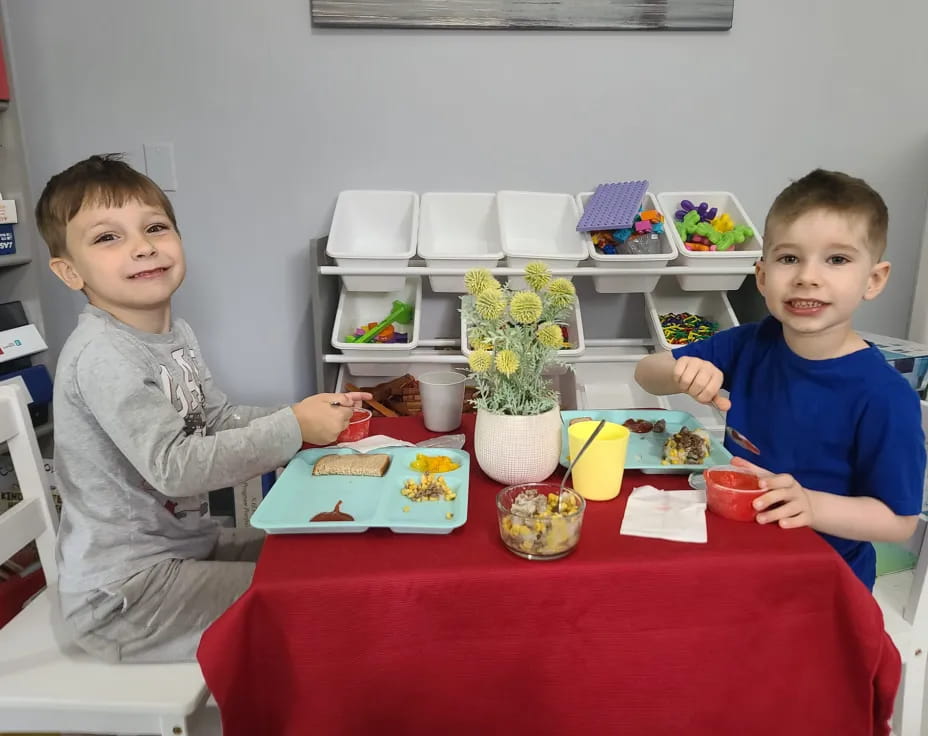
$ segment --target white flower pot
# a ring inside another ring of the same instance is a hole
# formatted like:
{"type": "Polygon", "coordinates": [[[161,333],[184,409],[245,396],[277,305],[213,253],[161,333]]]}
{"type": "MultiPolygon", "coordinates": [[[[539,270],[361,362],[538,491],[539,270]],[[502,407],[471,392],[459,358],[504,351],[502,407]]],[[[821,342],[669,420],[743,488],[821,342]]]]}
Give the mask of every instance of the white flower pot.
{"type": "Polygon", "coordinates": [[[506,485],[543,481],[550,477],[558,465],[561,448],[561,424],[560,411],[557,406],[541,415],[515,416],[495,414],[482,410],[477,411],[475,431],[475,453],[477,461],[484,473],[493,479],[506,485]]]}

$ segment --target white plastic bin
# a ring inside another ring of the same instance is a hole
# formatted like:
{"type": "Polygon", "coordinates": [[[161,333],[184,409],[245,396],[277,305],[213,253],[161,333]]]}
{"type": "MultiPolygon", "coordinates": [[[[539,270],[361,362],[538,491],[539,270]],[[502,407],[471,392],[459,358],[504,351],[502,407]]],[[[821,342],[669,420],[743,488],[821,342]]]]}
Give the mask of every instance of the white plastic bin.
{"type": "MultiPolygon", "coordinates": [[[[561,358],[567,358],[583,354],[585,347],[585,343],[582,319],[579,304],[575,303],[565,322],[567,329],[569,342],[574,343],[574,348],[562,349],[558,353],[561,358]]],[[[472,352],[467,339],[468,330],[463,313],[460,318],[461,332],[461,351],[465,357],[469,357],[472,352]]],[[[568,369],[562,366],[554,366],[545,372],[550,375],[562,373],[568,369]]]]}
{"type": "MultiPolygon", "coordinates": [[[[498,213],[495,193],[426,193],[421,196],[418,247],[418,255],[425,259],[427,267],[448,268],[494,268],[503,256],[500,240],[498,213]]],[[[466,291],[463,276],[451,276],[429,275],[431,291],[462,293],[466,291]]]]}
{"type": "MultiPolygon", "coordinates": [[[[389,269],[406,267],[416,250],[416,238],[418,229],[419,199],[417,193],[402,191],[345,190],[339,193],[325,252],[340,266],[389,269]]],[[[405,275],[385,276],[342,276],[344,288],[350,291],[391,291],[403,288],[405,275]]]]}
{"type": "MultiPolygon", "coordinates": [[[[398,357],[410,357],[419,340],[420,323],[419,314],[422,304],[422,293],[421,280],[417,277],[408,277],[400,289],[388,292],[361,292],[342,289],[335,317],[331,341],[333,347],[352,357],[363,358],[398,357]],[[394,299],[414,304],[413,320],[407,331],[409,341],[405,343],[350,343],[344,339],[356,329],[371,322],[380,322],[390,313],[394,299]]],[[[351,373],[358,376],[399,376],[409,371],[408,363],[349,362],[348,367],[351,373]]]]}
{"type": "MultiPolygon", "coordinates": [[[[633,376],[638,362],[632,361],[609,363],[577,363],[574,368],[574,374],[577,386],[577,408],[593,410],[620,409],[650,409],[667,408],[666,397],[658,397],[647,392],[638,385],[633,376]]],[[[643,348],[587,347],[585,355],[606,354],[626,354],[643,353],[643,348]]]]}
{"type": "Polygon", "coordinates": [[[672,279],[663,278],[653,292],[644,295],[646,304],[651,331],[657,345],[666,350],[681,346],[670,344],[664,336],[659,315],[669,313],[681,313],[686,312],[698,315],[717,323],[720,331],[738,325],[737,318],[724,292],[700,292],[684,291],[672,279]]]}
{"type": "MultiPolygon", "coordinates": [[[[679,254],[667,230],[673,227],[666,213],[661,210],[654,195],[648,191],[645,196],[642,203],[644,210],[655,209],[665,216],[665,231],[658,236],[661,249],[659,254],[619,254],[611,255],[598,253],[589,234],[584,234],[590,257],[594,260],[594,267],[620,267],[626,269],[654,268],[664,266],[679,254]]],[[[641,293],[651,291],[660,279],[660,275],[641,275],[630,274],[626,275],[592,276],[595,291],[602,293],[641,293]]],[[[581,215],[593,193],[587,192],[577,195],[578,204],[581,215]]]]}
{"type": "MultiPolygon", "coordinates": [[[[575,230],[580,217],[579,209],[575,196],[567,194],[512,191],[499,191],[497,197],[502,248],[509,267],[523,268],[532,261],[541,261],[553,268],[574,268],[588,256],[586,237],[575,230]]],[[[525,282],[522,277],[512,277],[516,288],[524,288],[525,282]]]]}
{"type": "MultiPolygon", "coordinates": [[[[726,192],[662,192],[657,195],[657,200],[667,220],[666,232],[670,235],[679,254],[672,265],[700,268],[751,266],[762,257],[762,235],[733,194],[726,192]],[[718,214],[728,213],[736,225],[748,225],[754,232],[754,236],[726,251],[688,251],[674,226],[675,214],[682,200],[689,200],[697,206],[703,202],[718,209],[718,214]]],[[[686,275],[677,275],[678,282],[683,290],[692,291],[737,290],[741,285],[746,275],[686,275]]]]}

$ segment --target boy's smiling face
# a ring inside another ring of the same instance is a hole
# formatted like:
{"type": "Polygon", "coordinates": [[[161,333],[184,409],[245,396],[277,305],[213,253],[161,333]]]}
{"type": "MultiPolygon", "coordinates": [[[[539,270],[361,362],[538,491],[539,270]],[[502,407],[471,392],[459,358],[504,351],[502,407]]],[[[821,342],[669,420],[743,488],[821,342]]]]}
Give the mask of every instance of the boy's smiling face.
{"type": "Polygon", "coordinates": [[[92,304],[131,324],[136,320],[125,316],[169,310],[171,297],[183,281],[185,273],[185,258],[179,234],[164,211],[157,207],[134,200],[117,207],[86,202],[66,226],[67,256],[51,259],[50,267],[70,288],[84,291],[92,304]]]}
{"type": "Polygon", "coordinates": [[[868,242],[866,225],[862,218],[816,208],[804,214],[791,223],[777,226],[769,233],[763,261],[757,265],[757,285],[771,314],[782,323],[785,337],[827,336],[840,339],[851,334],[853,313],[861,301],[874,299],[884,288],[890,272],[890,264],[884,261],[877,263],[868,242]]]}

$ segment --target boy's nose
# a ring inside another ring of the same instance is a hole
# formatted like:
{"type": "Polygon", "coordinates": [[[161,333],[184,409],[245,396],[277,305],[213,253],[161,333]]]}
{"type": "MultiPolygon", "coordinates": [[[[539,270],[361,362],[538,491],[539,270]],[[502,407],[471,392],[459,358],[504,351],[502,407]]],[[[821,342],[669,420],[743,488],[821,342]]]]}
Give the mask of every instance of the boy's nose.
{"type": "Polygon", "coordinates": [[[812,264],[804,264],[798,271],[795,279],[797,284],[806,285],[818,285],[820,280],[820,275],[816,266],[812,264]]]}
{"type": "Polygon", "coordinates": [[[153,243],[146,238],[140,238],[133,244],[132,257],[136,259],[149,257],[157,252],[157,251],[153,243]]]}

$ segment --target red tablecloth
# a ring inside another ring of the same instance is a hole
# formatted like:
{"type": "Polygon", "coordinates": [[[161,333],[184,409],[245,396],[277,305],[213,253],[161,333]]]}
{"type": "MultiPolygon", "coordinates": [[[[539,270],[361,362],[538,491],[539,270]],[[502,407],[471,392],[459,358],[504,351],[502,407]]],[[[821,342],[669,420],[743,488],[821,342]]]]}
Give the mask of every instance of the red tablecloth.
{"type": "MultiPolygon", "coordinates": [[[[333,734],[567,734],[813,736],[888,733],[886,725],[901,672],[899,656],[884,632],[879,606],[840,558],[813,532],[733,522],[708,514],[708,545],[620,536],[619,529],[628,491],[647,482],[666,488],[683,488],[686,477],[628,475],[618,500],[588,505],[579,547],[570,557],[551,563],[525,561],[509,553],[499,542],[494,497],[498,487],[472,462],[467,524],[448,536],[400,535],[381,529],[358,535],[273,536],[267,540],[251,589],[204,634],[198,655],[206,680],[221,709],[225,736],[333,734]]],[[[415,441],[430,436],[417,417],[374,421],[371,431],[415,441]]],[[[469,451],[474,418],[465,417],[469,451]]]]}
{"type": "Polygon", "coordinates": [[[44,574],[41,570],[37,570],[24,577],[15,576],[5,581],[0,581],[0,629],[16,616],[22,609],[26,601],[45,586],[44,574]]]}

